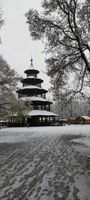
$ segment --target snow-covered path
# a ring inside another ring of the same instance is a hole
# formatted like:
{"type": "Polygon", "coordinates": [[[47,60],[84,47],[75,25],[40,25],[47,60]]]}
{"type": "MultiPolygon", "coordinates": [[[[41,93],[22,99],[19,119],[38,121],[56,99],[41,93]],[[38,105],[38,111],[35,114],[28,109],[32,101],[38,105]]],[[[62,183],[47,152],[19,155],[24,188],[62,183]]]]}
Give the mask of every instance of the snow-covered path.
{"type": "Polygon", "coordinates": [[[3,200],[90,200],[90,125],[86,126],[76,126],[54,127],[16,128],[1,129],[0,132],[0,199],[3,200]],[[73,142],[76,141],[76,143],[73,142]]]}

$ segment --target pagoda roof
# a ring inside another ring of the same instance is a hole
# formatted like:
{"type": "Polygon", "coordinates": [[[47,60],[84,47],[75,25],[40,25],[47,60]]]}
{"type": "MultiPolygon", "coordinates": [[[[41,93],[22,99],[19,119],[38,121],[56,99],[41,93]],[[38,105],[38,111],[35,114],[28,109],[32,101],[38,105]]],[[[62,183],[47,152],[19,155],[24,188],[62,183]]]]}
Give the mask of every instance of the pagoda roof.
{"type": "Polygon", "coordinates": [[[52,112],[45,110],[31,110],[30,113],[29,111],[27,115],[30,116],[49,116],[53,117],[54,116],[58,116],[58,115],[52,112]]]}
{"type": "Polygon", "coordinates": [[[47,102],[51,104],[52,102],[47,100],[47,99],[40,97],[36,96],[38,97],[35,96],[31,96],[33,97],[22,97],[22,100],[27,101],[34,101],[43,102],[47,103],[47,102]]]}
{"type": "Polygon", "coordinates": [[[30,69],[27,69],[23,72],[27,74],[30,73],[28,74],[33,73],[38,74],[39,72],[39,70],[32,68],[28,68],[30,69]]]}
{"type": "Polygon", "coordinates": [[[33,85],[28,85],[30,86],[25,86],[18,89],[17,92],[18,93],[23,93],[25,91],[29,92],[27,91],[31,92],[32,91],[35,93],[39,93],[37,92],[44,93],[42,92],[47,93],[47,90],[44,89],[40,87],[33,85]]]}
{"type": "Polygon", "coordinates": [[[29,77],[31,76],[24,78],[20,81],[23,83],[35,81],[33,82],[37,83],[42,83],[44,81],[42,79],[34,76],[29,77]]]}

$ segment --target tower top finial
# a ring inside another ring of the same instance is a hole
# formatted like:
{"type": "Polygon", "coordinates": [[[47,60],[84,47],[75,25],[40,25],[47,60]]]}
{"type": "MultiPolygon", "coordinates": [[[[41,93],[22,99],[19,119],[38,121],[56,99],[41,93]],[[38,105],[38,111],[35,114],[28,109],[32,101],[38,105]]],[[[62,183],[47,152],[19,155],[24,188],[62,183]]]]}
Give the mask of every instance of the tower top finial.
{"type": "Polygon", "coordinates": [[[31,67],[35,67],[33,65],[33,59],[31,55],[31,67]]]}

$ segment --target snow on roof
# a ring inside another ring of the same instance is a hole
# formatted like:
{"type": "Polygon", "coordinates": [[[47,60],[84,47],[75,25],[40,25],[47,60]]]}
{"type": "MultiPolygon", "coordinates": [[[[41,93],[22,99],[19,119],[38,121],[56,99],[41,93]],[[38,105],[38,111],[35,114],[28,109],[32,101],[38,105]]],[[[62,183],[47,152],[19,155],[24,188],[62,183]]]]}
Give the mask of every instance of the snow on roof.
{"type": "Polygon", "coordinates": [[[38,97],[34,96],[32,97],[22,97],[21,99],[25,101],[27,100],[32,101],[39,101],[50,102],[52,102],[47,100],[47,99],[40,97],[36,96],[38,97]]]}
{"type": "Polygon", "coordinates": [[[32,76],[28,75],[30,76],[25,76],[23,77],[24,79],[29,78],[37,78],[37,77],[30,75],[32,76]]]}
{"type": "Polygon", "coordinates": [[[32,110],[26,115],[31,116],[58,116],[58,115],[52,112],[44,110],[32,110]]]}
{"type": "MultiPolygon", "coordinates": [[[[31,85],[27,86],[25,86],[17,89],[41,89],[42,91],[43,88],[37,86],[31,85]]],[[[44,88],[44,90],[45,90],[45,89],[44,88]]]]}
{"type": "Polygon", "coordinates": [[[7,120],[0,120],[0,124],[1,123],[7,122],[7,120]]]}
{"type": "Polygon", "coordinates": [[[25,86],[20,89],[28,89],[31,88],[29,89],[34,88],[38,88],[36,89],[40,88],[41,89],[40,87],[33,85],[27,85],[29,86],[25,86]]]}
{"type": "Polygon", "coordinates": [[[34,68],[34,65],[33,67],[29,66],[31,67],[25,70],[36,70],[36,71],[38,70],[34,68]]]}
{"type": "Polygon", "coordinates": [[[35,79],[39,79],[41,78],[37,77],[31,75],[30,77],[30,75],[28,76],[25,77],[25,76],[22,78],[26,79],[30,78],[28,79],[32,78],[31,79],[33,78],[35,79]]]}
{"type": "Polygon", "coordinates": [[[90,117],[86,116],[79,116],[84,119],[89,119],[90,121],[90,117]]]}

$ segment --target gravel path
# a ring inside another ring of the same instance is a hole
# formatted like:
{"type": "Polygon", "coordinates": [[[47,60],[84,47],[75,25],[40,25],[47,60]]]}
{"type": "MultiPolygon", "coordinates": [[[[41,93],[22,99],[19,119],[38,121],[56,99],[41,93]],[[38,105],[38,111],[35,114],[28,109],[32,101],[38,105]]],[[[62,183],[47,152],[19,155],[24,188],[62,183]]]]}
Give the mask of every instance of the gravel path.
{"type": "Polygon", "coordinates": [[[1,143],[0,146],[0,200],[90,200],[90,157],[82,153],[77,151],[77,145],[75,145],[70,140],[80,136],[71,136],[67,135],[60,136],[56,134],[50,135],[46,135],[42,133],[42,135],[38,137],[30,132],[29,136],[29,140],[25,142],[11,143],[1,143]],[[31,137],[30,136],[31,133],[31,137]]]}

